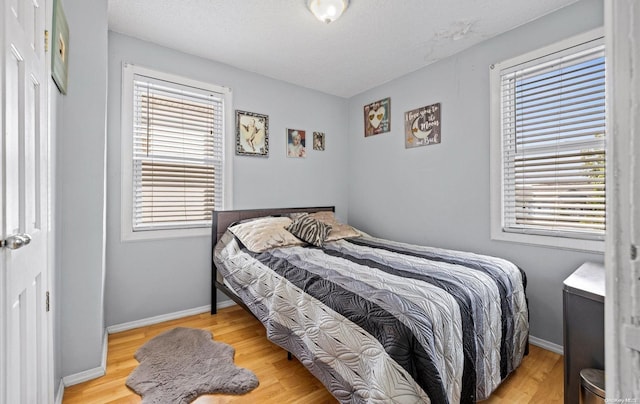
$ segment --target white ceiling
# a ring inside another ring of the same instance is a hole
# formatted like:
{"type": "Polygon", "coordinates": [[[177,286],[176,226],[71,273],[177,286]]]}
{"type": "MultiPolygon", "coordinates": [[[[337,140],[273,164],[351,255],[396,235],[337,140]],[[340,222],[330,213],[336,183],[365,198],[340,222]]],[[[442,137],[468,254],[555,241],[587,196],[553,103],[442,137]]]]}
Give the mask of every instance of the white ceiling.
{"type": "Polygon", "coordinates": [[[578,0],[351,0],[349,7],[339,20],[327,25],[317,20],[306,7],[306,0],[109,0],[109,26],[111,30],[270,77],[342,97],[349,97],[416,70],[494,36],[572,3],[578,0]]]}

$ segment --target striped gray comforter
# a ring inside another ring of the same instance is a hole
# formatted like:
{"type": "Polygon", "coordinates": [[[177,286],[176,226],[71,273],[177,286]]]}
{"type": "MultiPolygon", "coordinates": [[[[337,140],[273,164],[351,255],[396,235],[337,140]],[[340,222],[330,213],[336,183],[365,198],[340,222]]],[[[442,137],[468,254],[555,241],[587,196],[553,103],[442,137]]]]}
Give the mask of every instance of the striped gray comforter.
{"type": "Polygon", "coordinates": [[[285,247],[254,254],[245,248],[228,231],[217,244],[213,260],[227,283],[266,327],[268,338],[293,354],[342,402],[416,403],[469,403],[486,398],[522,360],[528,342],[528,314],[525,293],[526,278],[523,272],[507,260],[464,252],[410,245],[366,236],[327,243],[324,247],[285,247]]]}

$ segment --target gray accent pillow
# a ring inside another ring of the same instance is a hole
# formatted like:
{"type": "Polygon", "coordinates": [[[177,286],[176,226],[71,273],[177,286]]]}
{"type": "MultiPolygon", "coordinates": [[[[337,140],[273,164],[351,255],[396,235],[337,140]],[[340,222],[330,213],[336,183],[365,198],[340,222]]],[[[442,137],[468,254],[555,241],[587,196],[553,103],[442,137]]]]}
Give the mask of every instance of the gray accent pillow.
{"type": "Polygon", "coordinates": [[[331,226],[315,219],[306,214],[304,214],[296,218],[286,229],[295,236],[311,244],[322,247],[331,230],[331,226]]]}

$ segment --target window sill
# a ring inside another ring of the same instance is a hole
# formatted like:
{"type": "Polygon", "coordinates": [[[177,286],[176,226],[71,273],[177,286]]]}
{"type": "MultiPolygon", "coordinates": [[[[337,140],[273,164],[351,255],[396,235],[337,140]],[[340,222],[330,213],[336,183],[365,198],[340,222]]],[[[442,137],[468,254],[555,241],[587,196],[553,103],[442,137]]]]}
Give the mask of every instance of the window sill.
{"type": "Polygon", "coordinates": [[[137,232],[129,231],[122,231],[121,236],[121,241],[124,242],[138,241],[172,239],[179,238],[196,237],[211,236],[211,228],[193,228],[191,229],[158,230],[136,231],[137,232]]]}
{"type": "Polygon", "coordinates": [[[491,236],[491,240],[511,242],[522,244],[577,251],[602,254],[605,250],[605,240],[590,240],[570,238],[539,235],[507,232],[500,230],[493,230],[491,236]]]}

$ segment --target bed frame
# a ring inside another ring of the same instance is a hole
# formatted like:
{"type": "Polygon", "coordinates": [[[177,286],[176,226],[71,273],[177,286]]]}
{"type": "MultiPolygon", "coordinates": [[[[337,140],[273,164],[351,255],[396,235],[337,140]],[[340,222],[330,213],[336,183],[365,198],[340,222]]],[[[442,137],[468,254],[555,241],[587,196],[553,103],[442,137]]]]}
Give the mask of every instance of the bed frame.
{"type": "Polygon", "coordinates": [[[335,206],[326,206],[322,207],[308,207],[286,208],[260,209],[212,211],[212,236],[211,253],[210,257],[211,261],[212,285],[211,300],[211,314],[217,314],[217,295],[218,289],[239,305],[251,313],[247,306],[223,283],[213,260],[214,247],[230,225],[238,221],[248,219],[265,216],[279,216],[294,213],[329,211],[335,212],[335,206]]]}

